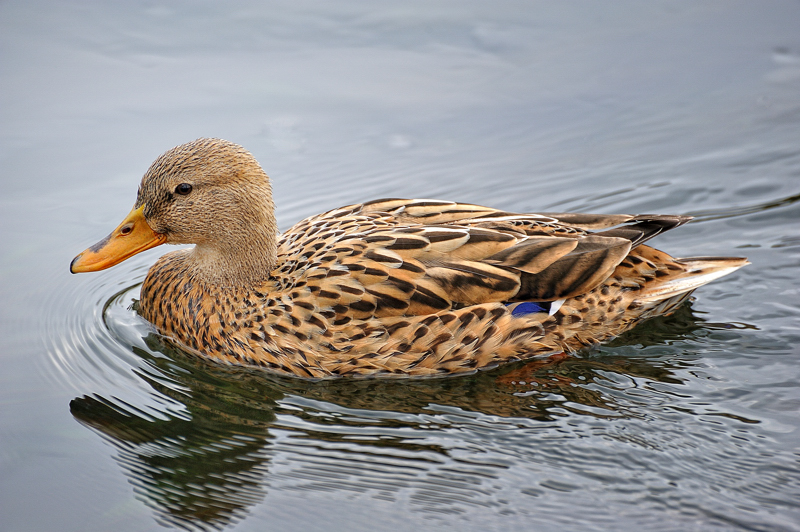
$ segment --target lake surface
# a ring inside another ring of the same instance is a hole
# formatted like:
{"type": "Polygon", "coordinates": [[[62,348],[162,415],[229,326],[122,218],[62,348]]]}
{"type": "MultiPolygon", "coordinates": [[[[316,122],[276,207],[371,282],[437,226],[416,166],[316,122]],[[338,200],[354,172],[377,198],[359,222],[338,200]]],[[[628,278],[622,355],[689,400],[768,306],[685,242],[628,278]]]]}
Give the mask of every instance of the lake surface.
{"type": "Polygon", "coordinates": [[[281,530],[800,530],[800,2],[743,2],[400,2],[50,2],[0,2],[0,220],[3,226],[0,259],[0,531],[281,530]],[[427,197],[479,203],[508,210],[692,214],[697,220],[658,238],[656,246],[676,256],[747,256],[753,264],[701,289],[676,315],[651,321],[597,349],[448,380],[305,383],[199,363],[164,345],[132,308],[147,269],[166,248],[149,251],[106,272],[72,277],[67,268],[73,256],[108,233],[131,208],[141,174],[165,149],[202,136],[223,137],[248,147],[272,178],[280,227],[337,206],[382,197],[427,197]]]}

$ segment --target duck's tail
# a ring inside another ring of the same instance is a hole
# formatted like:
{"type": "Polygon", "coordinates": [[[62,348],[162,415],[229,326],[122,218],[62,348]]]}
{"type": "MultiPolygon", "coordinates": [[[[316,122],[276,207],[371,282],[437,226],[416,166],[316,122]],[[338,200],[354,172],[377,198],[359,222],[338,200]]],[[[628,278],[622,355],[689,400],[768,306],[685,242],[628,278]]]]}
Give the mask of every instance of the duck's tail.
{"type": "Polygon", "coordinates": [[[699,287],[749,264],[748,259],[737,257],[694,257],[690,258],[673,259],[677,263],[683,266],[683,270],[668,277],[660,282],[649,283],[646,287],[637,294],[635,300],[639,303],[648,308],[647,315],[657,315],[669,313],[690,296],[693,291],[699,287]]]}

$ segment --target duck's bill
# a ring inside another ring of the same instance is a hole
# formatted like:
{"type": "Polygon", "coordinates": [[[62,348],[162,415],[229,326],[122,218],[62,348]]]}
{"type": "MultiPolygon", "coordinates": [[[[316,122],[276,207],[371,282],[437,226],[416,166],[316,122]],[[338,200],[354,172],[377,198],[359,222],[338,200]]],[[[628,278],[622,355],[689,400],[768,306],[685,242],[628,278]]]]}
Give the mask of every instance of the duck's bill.
{"type": "Polygon", "coordinates": [[[75,273],[99,271],[115,265],[136,254],[164,243],[166,239],[165,235],[153,231],[146,221],[143,214],[144,206],[134,209],[112,233],[74,258],[70,266],[70,272],[75,273]]]}

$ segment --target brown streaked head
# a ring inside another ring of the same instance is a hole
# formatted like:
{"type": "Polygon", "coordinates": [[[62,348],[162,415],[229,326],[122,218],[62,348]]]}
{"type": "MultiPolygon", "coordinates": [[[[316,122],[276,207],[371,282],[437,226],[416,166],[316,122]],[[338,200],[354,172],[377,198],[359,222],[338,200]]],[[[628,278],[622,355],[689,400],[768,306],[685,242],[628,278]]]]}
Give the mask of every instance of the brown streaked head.
{"type": "Polygon", "coordinates": [[[231,284],[247,284],[265,276],[275,261],[277,233],[269,179],[253,156],[239,145],[220,139],[203,138],[176,147],[159,156],[145,174],[141,182],[134,208],[129,216],[106,238],[77,256],[71,263],[72,273],[102,270],[114,265],[140,252],[163,243],[198,245],[190,256],[193,268],[209,280],[231,284]]]}

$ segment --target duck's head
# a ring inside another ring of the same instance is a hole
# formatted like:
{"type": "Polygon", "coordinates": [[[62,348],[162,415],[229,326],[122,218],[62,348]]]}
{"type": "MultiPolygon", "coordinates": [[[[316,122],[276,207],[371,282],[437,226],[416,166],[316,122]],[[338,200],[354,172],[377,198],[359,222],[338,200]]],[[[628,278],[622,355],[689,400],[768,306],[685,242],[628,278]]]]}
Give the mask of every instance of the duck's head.
{"type": "Polygon", "coordinates": [[[161,155],[151,166],[143,177],[133,209],[117,228],[107,237],[74,258],[70,268],[73,273],[96,271],[108,268],[140,252],[162,244],[196,244],[189,257],[192,271],[212,282],[237,285],[250,284],[263,280],[275,265],[277,233],[269,178],[252,155],[239,145],[224,140],[203,138],[174,148],[161,155]]]}

